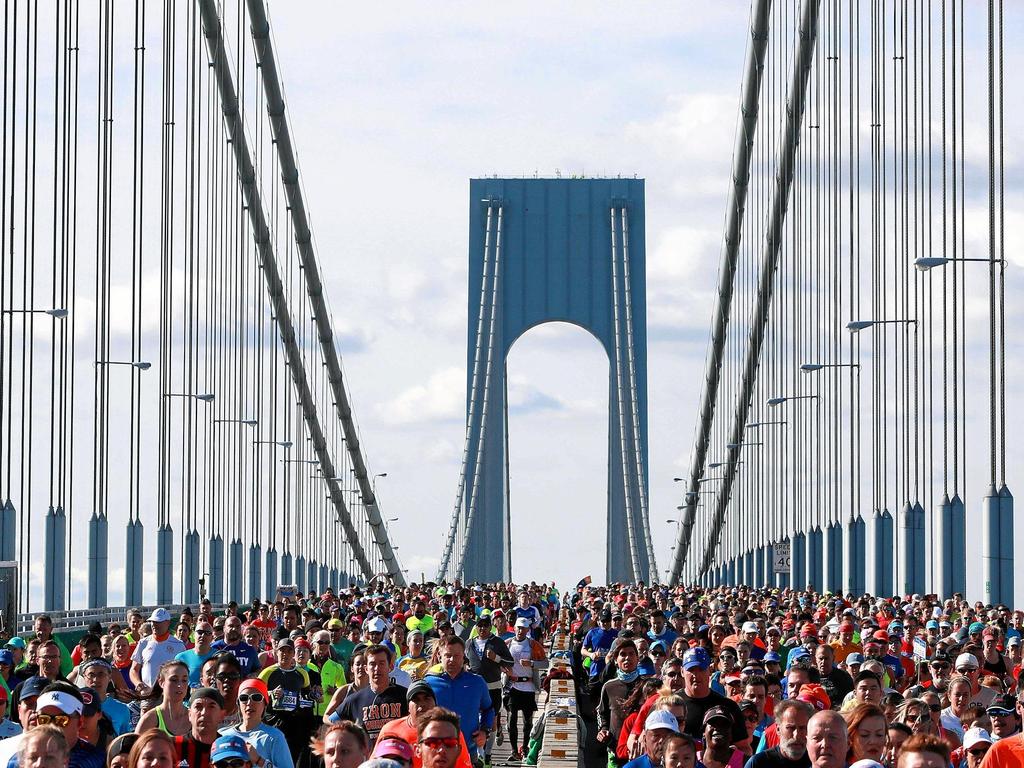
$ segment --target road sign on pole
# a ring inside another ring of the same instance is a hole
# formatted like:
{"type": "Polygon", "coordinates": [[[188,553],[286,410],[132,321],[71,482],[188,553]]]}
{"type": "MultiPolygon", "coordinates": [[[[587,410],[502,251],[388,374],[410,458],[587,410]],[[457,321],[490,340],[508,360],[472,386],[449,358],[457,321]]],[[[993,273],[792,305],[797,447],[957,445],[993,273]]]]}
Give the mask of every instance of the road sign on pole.
{"type": "Polygon", "coordinates": [[[776,574],[789,574],[791,566],[790,542],[788,540],[775,543],[773,550],[773,572],[776,574]]]}

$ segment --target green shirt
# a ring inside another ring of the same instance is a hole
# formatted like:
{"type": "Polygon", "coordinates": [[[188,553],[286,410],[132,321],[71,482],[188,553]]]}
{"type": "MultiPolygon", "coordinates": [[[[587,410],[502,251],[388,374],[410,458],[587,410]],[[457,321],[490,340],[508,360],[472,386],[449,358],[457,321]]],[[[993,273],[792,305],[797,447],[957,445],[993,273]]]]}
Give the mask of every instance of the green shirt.
{"type": "Polygon", "coordinates": [[[345,669],[349,666],[351,658],[355,645],[351,640],[344,638],[337,643],[331,644],[331,648],[339,659],[341,664],[345,669]]]}

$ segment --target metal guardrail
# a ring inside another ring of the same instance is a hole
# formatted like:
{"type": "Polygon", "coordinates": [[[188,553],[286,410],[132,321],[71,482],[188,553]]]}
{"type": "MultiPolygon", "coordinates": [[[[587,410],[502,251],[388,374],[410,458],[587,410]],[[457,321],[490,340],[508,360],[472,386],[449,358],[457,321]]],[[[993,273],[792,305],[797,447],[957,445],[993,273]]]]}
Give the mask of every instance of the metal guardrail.
{"type": "MultiPolygon", "coordinates": [[[[173,616],[178,616],[189,605],[121,606],[112,606],[96,609],[80,609],[56,612],[45,612],[52,619],[54,631],[84,629],[95,621],[105,625],[113,622],[125,622],[129,610],[139,610],[146,618],[156,607],[163,607],[170,611],[173,616]]],[[[32,634],[35,617],[44,612],[18,614],[16,628],[19,635],[32,634]]],[[[218,612],[226,609],[227,603],[213,605],[213,611],[218,612]]]]}

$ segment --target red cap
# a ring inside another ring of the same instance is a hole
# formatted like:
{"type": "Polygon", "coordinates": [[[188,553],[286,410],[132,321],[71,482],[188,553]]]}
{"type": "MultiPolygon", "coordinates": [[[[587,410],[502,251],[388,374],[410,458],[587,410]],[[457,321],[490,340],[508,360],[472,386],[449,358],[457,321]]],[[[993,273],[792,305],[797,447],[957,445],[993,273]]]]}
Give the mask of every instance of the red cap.
{"type": "Polygon", "coordinates": [[[844,621],[844,622],[840,624],[839,631],[854,631],[855,628],[853,623],[848,621],[844,621]]]}
{"type": "Polygon", "coordinates": [[[888,633],[884,630],[880,629],[873,633],[871,637],[875,640],[882,642],[883,644],[887,644],[889,641],[889,637],[888,633]]]}
{"type": "Polygon", "coordinates": [[[302,648],[311,649],[311,645],[307,639],[303,638],[299,638],[295,640],[294,645],[297,648],[302,648]]]}
{"type": "Polygon", "coordinates": [[[817,710],[825,710],[831,708],[831,700],[821,685],[812,683],[808,683],[801,686],[796,699],[810,704],[817,710]]]}
{"type": "Polygon", "coordinates": [[[817,629],[813,623],[807,623],[801,628],[800,632],[800,636],[804,637],[818,634],[817,633],[817,629]]]}

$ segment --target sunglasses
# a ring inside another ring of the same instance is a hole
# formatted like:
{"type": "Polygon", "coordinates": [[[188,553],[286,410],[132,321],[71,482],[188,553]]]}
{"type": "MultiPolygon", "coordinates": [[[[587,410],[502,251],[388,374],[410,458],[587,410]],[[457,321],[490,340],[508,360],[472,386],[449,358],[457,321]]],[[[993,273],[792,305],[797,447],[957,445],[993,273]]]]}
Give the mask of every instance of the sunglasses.
{"type": "Polygon", "coordinates": [[[964,667],[962,668],[956,668],[956,672],[960,674],[969,674],[977,670],[972,667],[964,667]]]}
{"type": "Polygon", "coordinates": [[[972,756],[981,758],[985,756],[989,748],[987,747],[981,748],[968,750],[968,754],[972,755],[972,756]]]}
{"type": "Polygon", "coordinates": [[[425,739],[422,739],[419,743],[425,746],[429,749],[436,749],[440,747],[451,749],[459,746],[459,739],[455,738],[429,737],[425,739]]]}
{"type": "Polygon", "coordinates": [[[915,717],[908,717],[908,722],[912,723],[914,722],[921,723],[928,722],[931,718],[930,713],[922,713],[915,717]]]}
{"type": "Polygon", "coordinates": [[[241,675],[237,673],[218,673],[215,677],[218,681],[223,682],[230,682],[241,679],[241,675]]]}
{"type": "Polygon", "coordinates": [[[196,635],[199,636],[209,635],[212,634],[212,630],[200,629],[196,629],[195,632],[196,635]]]}
{"type": "Polygon", "coordinates": [[[665,651],[658,649],[654,649],[650,651],[650,655],[653,656],[664,656],[666,655],[665,651]]]}
{"type": "Polygon", "coordinates": [[[245,694],[239,694],[237,697],[237,701],[244,704],[248,702],[261,703],[265,701],[263,694],[256,692],[257,693],[245,694]]]}
{"type": "Polygon", "coordinates": [[[936,671],[945,671],[951,668],[946,664],[933,664],[932,669],[936,671]]]}
{"type": "Polygon", "coordinates": [[[315,641],[317,645],[329,645],[329,641],[323,640],[319,640],[315,641]]]}
{"type": "Polygon", "coordinates": [[[70,723],[71,719],[70,715],[61,714],[55,715],[41,714],[37,714],[36,721],[38,725],[44,725],[53,724],[61,728],[65,727],[70,723]]]}
{"type": "Polygon", "coordinates": [[[222,760],[215,763],[218,768],[241,768],[245,765],[247,761],[237,758],[232,758],[230,759],[222,760]]]}
{"type": "Polygon", "coordinates": [[[745,716],[745,720],[748,722],[752,723],[756,723],[758,722],[758,718],[755,713],[755,715],[749,715],[745,716]]]}

